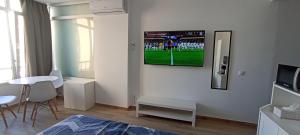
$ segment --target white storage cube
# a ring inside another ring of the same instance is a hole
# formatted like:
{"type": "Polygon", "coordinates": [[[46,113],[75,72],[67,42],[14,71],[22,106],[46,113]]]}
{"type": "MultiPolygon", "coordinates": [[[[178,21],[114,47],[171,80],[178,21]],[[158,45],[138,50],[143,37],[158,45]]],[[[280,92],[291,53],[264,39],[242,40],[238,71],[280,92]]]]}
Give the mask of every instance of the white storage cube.
{"type": "Polygon", "coordinates": [[[91,79],[80,78],[76,78],[72,77],[71,78],[67,78],[65,82],[64,83],[64,107],[67,108],[79,110],[87,110],[94,106],[95,102],[95,96],[94,83],[95,81],[91,79]]]}

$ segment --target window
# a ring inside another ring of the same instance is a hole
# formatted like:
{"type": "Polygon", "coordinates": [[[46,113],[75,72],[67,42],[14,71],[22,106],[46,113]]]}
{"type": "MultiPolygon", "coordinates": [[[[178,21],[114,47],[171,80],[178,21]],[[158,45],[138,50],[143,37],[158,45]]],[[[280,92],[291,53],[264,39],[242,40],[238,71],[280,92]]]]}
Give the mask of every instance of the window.
{"type": "Polygon", "coordinates": [[[21,5],[19,0],[9,0],[9,4],[10,8],[11,9],[15,11],[22,12],[22,10],[21,5]]]}
{"type": "Polygon", "coordinates": [[[17,0],[0,0],[0,31],[1,29],[0,35],[1,39],[0,50],[0,83],[5,82],[14,78],[24,77],[25,75],[25,68],[24,45],[24,22],[19,1],[17,0]]]}
{"type": "Polygon", "coordinates": [[[63,75],[68,76],[77,77],[90,78],[94,78],[93,49],[93,41],[94,23],[92,18],[86,17],[84,18],[76,18],[72,19],[55,21],[54,19],[52,22],[52,32],[54,64],[54,69],[60,69],[63,75]]]}
{"type": "Polygon", "coordinates": [[[0,0],[0,7],[5,7],[6,5],[6,0],[0,0]]]}
{"type": "Polygon", "coordinates": [[[79,44],[77,47],[78,52],[77,52],[79,55],[77,59],[79,60],[78,66],[79,70],[79,77],[85,77],[92,78],[94,77],[93,62],[93,20],[88,18],[82,18],[80,19],[76,19],[75,25],[76,23],[77,25],[77,31],[79,39],[79,44]]]}

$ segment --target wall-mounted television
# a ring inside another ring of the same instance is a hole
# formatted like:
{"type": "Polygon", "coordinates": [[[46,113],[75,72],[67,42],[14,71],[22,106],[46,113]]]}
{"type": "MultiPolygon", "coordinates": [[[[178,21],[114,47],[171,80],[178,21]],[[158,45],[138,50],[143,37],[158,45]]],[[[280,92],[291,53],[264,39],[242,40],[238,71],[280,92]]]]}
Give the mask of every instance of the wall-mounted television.
{"type": "Polygon", "coordinates": [[[204,56],[205,34],[205,30],[199,30],[197,31],[148,31],[144,32],[144,64],[159,65],[182,66],[188,66],[203,67],[204,61],[204,56]]]}

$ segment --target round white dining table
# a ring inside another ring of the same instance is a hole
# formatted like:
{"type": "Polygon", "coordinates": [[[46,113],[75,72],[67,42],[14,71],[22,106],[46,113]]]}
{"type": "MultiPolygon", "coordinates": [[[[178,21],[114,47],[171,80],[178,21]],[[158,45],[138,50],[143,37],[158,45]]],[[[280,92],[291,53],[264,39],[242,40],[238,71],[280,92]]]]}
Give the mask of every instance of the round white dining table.
{"type": "Polygon", "coordinates": [[[54,76],[33,76],[31,77],[24,77],[22,78],[9,81],[10,84],[21,85],[22,85],[22,89],[20,97],[20,99],[18,108],[18,112],[19,112],[21,104],[22,104],[23,100],[25,100],[24,103],[23,121],[24,123],[25,121],[27,105],[27,101],[30,93],[31,85],[34,85],[36,83],[46,81],[54,81],[58,79],[58,77],[54,76]]]}
{"type": "Polygon", "coordinates": [[[47,81],[54,81],[58,79],[58,77],[54,76],[35,76],[31,77],[26,77],[22,78],[9,81],[10,84],[14,84],[25,85],[32,85],[38,82],[47,81]]]}

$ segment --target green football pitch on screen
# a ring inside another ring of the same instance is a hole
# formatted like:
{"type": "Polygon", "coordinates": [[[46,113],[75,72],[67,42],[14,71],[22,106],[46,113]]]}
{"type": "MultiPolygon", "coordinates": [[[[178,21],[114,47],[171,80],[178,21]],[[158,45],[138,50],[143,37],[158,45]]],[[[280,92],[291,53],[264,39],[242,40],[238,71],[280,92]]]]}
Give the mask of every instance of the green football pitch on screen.
{"type": "Polygon", "coordinates": [[[197,49],[180,49],[174,48],[169,50],[159,49],[145,49],[144,52],[144,62],[145,64],[160,65],[182,66],[191,66],[202,67],[204,63],[204,49],[201,48],[197,49]]]}

